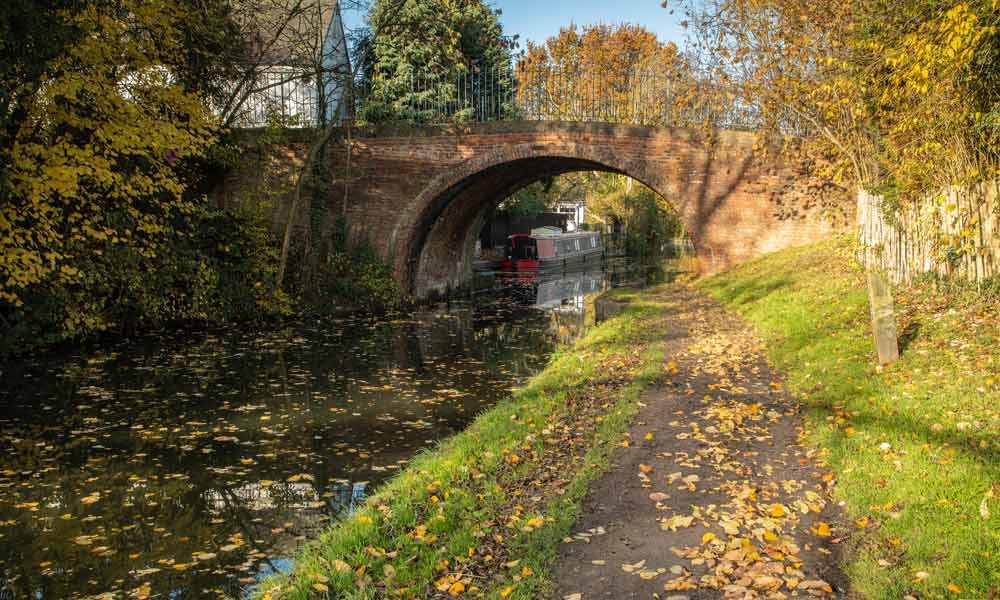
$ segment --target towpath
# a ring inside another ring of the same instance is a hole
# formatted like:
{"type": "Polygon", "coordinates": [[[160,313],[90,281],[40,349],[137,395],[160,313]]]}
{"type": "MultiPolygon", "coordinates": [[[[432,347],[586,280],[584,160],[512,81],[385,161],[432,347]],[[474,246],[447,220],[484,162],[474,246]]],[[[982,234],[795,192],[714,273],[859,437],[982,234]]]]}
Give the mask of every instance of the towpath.
{"type": "Polygon", "coordinates": [[[664,382],[646,392],[642,408],[605,476],[592,486],[571,537],[565,539],[553,575],[556,589],[552,600],[769,598],[812,597],[831,598],[849,596],[846,580],[838,568],[841,540],[837,506],[830,498],[834,478],[820,457],[800,444],[802,420],[795,402],[785,390],[780,375],[765,360],[758,340],[744,322],[693,288],[674,285],[670,330],[662,332],[668,343],[664,382]]]}

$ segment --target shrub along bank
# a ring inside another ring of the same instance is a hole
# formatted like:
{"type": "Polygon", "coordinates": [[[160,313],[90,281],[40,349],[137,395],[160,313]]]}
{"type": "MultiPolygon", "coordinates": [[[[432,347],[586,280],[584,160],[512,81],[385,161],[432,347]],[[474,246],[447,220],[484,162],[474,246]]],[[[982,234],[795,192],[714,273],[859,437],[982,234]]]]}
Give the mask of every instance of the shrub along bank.
{"type": "Polygon", "coordinates": [[[996,301],[959,290],[943,291],[929,283],[896,292],[903,356],[895,366],[876,369],[864,277],[854,265],[849,242],[841,240],[776,253],[706,280],[699,284],[754,324],[765,341],[772,359],[787,375],[790,388],[802,398],[812,443],[823,450],[838,479],[837,488],[851,518],[853,556],[847,568],[856,590],[872,598],[993,598],[1000,582],[1000,393],[998,389],[1000,326],[996,301]]]}
{"type": "Polygon", "coordinates": [[[254,219],[198,204],[189,214],[180,215],[154,252],[123,243],[98,250],[83,246],[66,251],[74,257],[66,261],[77,275],[71,279],[48,279],[23,290],[21,304],[0,304],[0,356],[22,354],[43,347],[101,333],[147,331],[180,324],[213,324],[261,320],[290,314],[291,304],[285,296],[275,293],[277,254],[270,232],[254,219]]]}
{"type": "Polygon", "coordinates": [[[482,414],[468,429],[442,443],[439,447],[416,458],[405,472],[385,485],[360,511],[307,546],[296,559],[293,573],[268,580],[256,594],[258,600],[321,598],[357,599],[379,597],[419,598],[454,595],[528,600],[545,596],[543,568],[553,560],[558,546],[579,513],[581,501],[589,483],[607,466],[609,457],[638,408],[639,393],[662,371],[663,354],[657,332],[662,327],[664,299],[654,292],[635,300],[623,315],[598,325],[573,347],[558,352],[546,369],[507,401],[482,414]]]}

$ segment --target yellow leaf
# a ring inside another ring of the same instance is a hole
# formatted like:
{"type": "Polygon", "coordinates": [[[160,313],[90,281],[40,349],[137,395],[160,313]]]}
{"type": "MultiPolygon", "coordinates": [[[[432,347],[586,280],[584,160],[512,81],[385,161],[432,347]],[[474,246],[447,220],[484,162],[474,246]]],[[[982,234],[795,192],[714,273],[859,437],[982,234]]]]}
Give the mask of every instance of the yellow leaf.
{"type": "Polygon", "coordinates": [[[768,512],[769,516],[777,518],[784,517],[787,513],[786,509],[780,504],[772,504],[768,512]]]}
{"type": "Polygon", "coordinates": [[[502,589],[499,593],[499,594],[501,598],[506,598],[513,592],[514,588],[513,586],[509,586],[502,589]]]}
{"type": "Polygon", "coordinates": [[[824,537],[828,537],[832,534],[829,524],[821,521],[814,526],[812,530],[817,536],[824,537]]]}
{"type": "Polygon", "coordinates": [[[675,531],[679,528],[685,528],[691,526],[694,520],[694,516],[684,516],[676,515],[664,520],[661,523],[661,529],[666,530],[675,531]]]}
{"type": "Polygon", "coordinates": [[[457,596],[464,592],[466,588],[463,583],[459,582],[454,582],[448,589],[448,594],[451,596],[457,596]]]}
{"type": "Polygon", "coordinates": [[[958,594],[962,592],[962,589],[958,586],[953,583],[948,583],[947,588],[950,592],[954,594],[958,594]]]}
{"type": "Polygon", "coordinates": [[[312,587],[316,590],[324,593],[329,591],[329,587],[325,584],[324,583],[316,582],[317,583],[313,583],[312,587]]]}
{"type": "Polygon", "coordinates": [[[705,544],[710,542],[716,539],[716,535],[713,533],[707,533],[702,536],[702,543],[705,544]]]}
{"type": "Polygon", "coordinates": [[[345,572],[349,572],[352,570],[349,564],[342,560],[338,559],[333,559],[332,564],[336,571],[344,573],[345,572]]]}
{"type": "Polygon", "coordinates": [[[639,468],[642,472],[647,474],[653,471],[653,468],[649,466],[644,464],[639,464],[639,468]]]}

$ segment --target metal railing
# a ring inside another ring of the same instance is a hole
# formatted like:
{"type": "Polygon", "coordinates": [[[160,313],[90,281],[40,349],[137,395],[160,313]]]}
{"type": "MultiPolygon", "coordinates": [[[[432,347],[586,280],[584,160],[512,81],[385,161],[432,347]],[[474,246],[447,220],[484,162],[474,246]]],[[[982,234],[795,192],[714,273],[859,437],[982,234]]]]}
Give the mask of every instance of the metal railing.
{"type": "MultiPolygon", "coordinates": [[[[408,77],[385,78],[377,75],[355,85],[355,97],[341,114],[359,125],[386,122],[404,122],[425,124],[530,120],[535,121],[605,122],[657,126],[701,126],[706,124],[727,129],[755,129],[761,123],[758,110],[725,88],[707,83],[696,84],[664,72],[637,71],[626,77],[604,77],[551,66],[535,66],[517,69],[502,67],[469,70],[453,76],[441,77],[414,72],[408,77]]],[[[248,97],[235,126],[248,128],[277,124],[289,127],[312,127],[326,121],[320,118],[322,109],[331,114],[335,107],[320,105],[316,78],[306,73],[298,77],[286,70],[261,73],[256,92],[248,97]]],[[[322,96],[334,103],[339,101],[339,93],[327,91],[322,96]]]]}

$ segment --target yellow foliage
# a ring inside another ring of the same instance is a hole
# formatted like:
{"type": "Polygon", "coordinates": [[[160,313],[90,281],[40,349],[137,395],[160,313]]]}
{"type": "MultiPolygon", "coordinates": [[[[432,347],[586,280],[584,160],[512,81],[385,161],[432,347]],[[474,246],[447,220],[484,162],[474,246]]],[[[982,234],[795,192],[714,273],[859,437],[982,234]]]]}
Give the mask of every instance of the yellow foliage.
{"type": "Polygon", "coordinates": [[[22,83],[17,92],[34,98],[25,107],[29,113],[14,136],[10,157],[8,197],[0,205],[0,300],[20,306],[26,289],[44,282],[72,285],[88,277],[69,264],[78,252],[101,253],[125,243],[146,257],[155,256],[174,216],[192,211],[181,166],[185,161],[201,156],[214,141],[214,123],[201,99],[174,81],[162,66],[164,53],[179,52],[170,33],[186,15],[184,9],[174,3],[125,0],[123,14],[130,14],[129,20],[93,4],[62,17],[85,33],[52,62],[51,75],[43,82],[22,83]]]}

